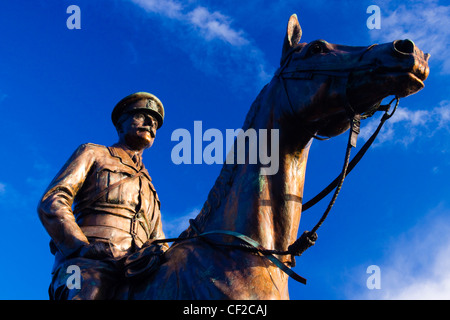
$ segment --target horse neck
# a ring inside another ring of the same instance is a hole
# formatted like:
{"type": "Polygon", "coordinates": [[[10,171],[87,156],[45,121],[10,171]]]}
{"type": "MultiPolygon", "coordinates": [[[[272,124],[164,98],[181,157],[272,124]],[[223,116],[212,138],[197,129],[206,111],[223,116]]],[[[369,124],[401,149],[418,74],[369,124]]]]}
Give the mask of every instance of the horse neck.
{"type": "MultiPolygon", "coordinates": [[[[201,231],[222,230],[229,230],[238,232],[250,237],[269,249],[285,250],[296,238],[300,220],[307,159],[310,143],[310,137],[296,137],[297,144],[288,143],[291,137],[289,131],[282,127],[275,121],[280,99],[275,93],[280,92],[270,86],[263,90],[255,101],[250,110],[243,128],[244,132],[248,127],[256,130],[259,142],[261,129],[267,129],[267,133],[272,129],[279,129],[279,170],[274,174],[266,176],[259,160],[257,164],[225,164],[200,214],[196,219],[201,231]]],[[[273,146],[267,151],[274,152],[273,146]]]]}

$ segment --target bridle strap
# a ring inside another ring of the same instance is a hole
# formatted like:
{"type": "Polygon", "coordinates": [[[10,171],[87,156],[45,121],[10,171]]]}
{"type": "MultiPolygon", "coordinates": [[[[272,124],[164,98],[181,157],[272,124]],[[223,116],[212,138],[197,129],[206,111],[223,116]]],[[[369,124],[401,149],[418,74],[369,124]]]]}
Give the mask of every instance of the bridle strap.
{"type": "MultiPolygon", "coordinates": [[[[373,143],[380,131],[386,121],[393,115],[397,108],[399,103],[399,98],[395,97],[389,104],[380,106],[379,109],[384,109],[385,113],[382,117],[378,126],[371,136],[361,148],[348,165],[347,176],[359,162],[373,143]],[[388,111],[390,106],[395,99],[396,103],[394,109],[389,115],[388,111]]],[[[306,211],[320,201],[332,191],[338,185],[340,176],[338,176],[325,188],[313,198],[307,202],[302,205],[302,212],[306,211]]]]}
{"type": "MultiPolygon", "coordinates": [[[[326,219],[333,206],[342,187],[345,178],[361,159],[372,144],[380,131],[383,125],[394,113],[397,108],[400,99],[396,96],[387,106],[377,106],[376,110],[371,110],[369,114],[361,115],[356,113],[346,98],[345,108],[348,115],[351,120],[348,143],[346,149],[343,168],[340,175],[314,198],[302,206],[302,212],[308,209],[321,200],[334,189],[334,194],[321,218],[316,224],[311,231],[306,231],[288,248],[287,252],[279,252],[279,254],[284,254],[288,253],[294,256],[300,256],[305,250],[314,245],[317,238],[317,231],[326,219]],[[385,112],[378,127],[350,163],[350,157],[351,149],[356,146],[357,137],[360,132],[360,120],[365,119],[373,115],[378,110],[384,110],[385,112]],[[390,106],[395,99],[396,101],[395,108],[391,114],[388,113],[390,106]]],[[[285,78],[297,80],[310,79],[312,75],[319,74],[338,77],[347,77],[347,82],[351,73],[357,69],[353,68],[341,68],[326,66],[321,66],[321,69],[300,67],[286,68],[291,60],[295,50],[291,50],[284,63],[275,74],[279,79],[284,89],[288,103],[292,112],[295,113],[288,91],[284,82],[285,78]],[[291,75],[286,78],[285,74],[291,75]],[[310,76],[301,75],[305,73],[310,76]]],[[[311,132],[304,126],[300,127],[312,137],[319,140],[327,140],[327,138],[322,138],[311,132]]],[[[372,49],[376,45],[372,45],[363,52],[358,61],[361,61],[365,53],[372,49]]],[[[364,65],[356,70],[368,69],[372,69],[374,65],[364,65]]]]}
{"type": "MultiPolygon", "coordinates": [[[[306,284],[306,279],[300,276],[273,255],[283,255],[300,256],[305,250],[314,245],[317,238],[316,232],[326,219],[334,204],[343,184],[345,178],[361,159],[372,144],[380,131],[383,125],[395,112],[399,103],[399,98],[395,97],[388,105],[380,106],[368,116],[370,116],[377,111],[385,111],[378,127],[353,159],[349,162],[350,158],[351,149],[356,146],[356,139],[360,130],[360,120],[369,117],[356,114],[350,104],[346,102],[346,109],[351,119],[351,126],[345,156],[344,164],[341,174],[320,193],[302,206],[302,211],[307,210],[321,200],[335,188],[335,192],[327,208],[321,218],[311,231],[305,231],[294,243],[290,245],[286,251],[272,250],[266,249],[256,241],[247,236],[231,230],[216,230],[200,233],[195,224],[193,219],[189,220],[194,235],[183,238],[157,239],[151,243],[180,242],[196,238],[200,238],[211,244],[249,250],[261,254],[272,262],[285,273],[300,283],[306,284]],[[241,241],[241,244],[223,243],[219,243],[213,242],[206,236],[211,235],[224,235],[231,236],[241,241]],[[388,114],[390,106],[395,99],[396,103],[393,112],[388,114]]],[[[291,50],[283,65],[275,74],[280,80],[285,91],[288,103],[292,111],[294,112],[284,80],[283,74],[291,72],[284,70],[292,58],[292,53],[296,50],[291,50]]],[[[328,138],[319,137],[314,134],[308,133],[313,137],[320,140],[327,140],[328,138]]],[[[360,58],[369,50],[374,46],[370,46],[363,53],[360,58]]],[[[295,260],[292,258],[292,266],[295,266],[295,260]]],[[[303,72],[307,70],[296,70],[295,72],[303,72]]],[[[317,73],[330,70],[319,70],[317,73]]],[[[349,75],[351,71],[344,71],[349,75]]]]}
{"type": "MultiPolygon", "coordinates": [[[[285,74],[306,73],[319,74],[339,76],[346,76],[356,69],[352,66],[344,67],[342,63],[337,65],[335,64],[318,64],[306,66],[300,66],[288,67],[293,55],[298,49],[298,47],[294,47],[286,53],[286,57],[282,66],[275,72],[275,76],[279,77],[280,75],[285,74]]],[[[359,57],[358,62],[361,62],[363,58],[366,53],[374,48],[378,44],[372,44],[365,49],[359,57]]],[[[371,64],[367,64],[358,66],[358,70],[369,70],[373,69],[377,65],[371,64]]],[[[292,78],[296,78],[294,74],[292,78]]]]}
{"type": "Polygon", "coordinates": [[[315,244],[318,237],[316,232],[326,219],[334,204],[343,184],[345,178],[361,159],[362,157],[372,144],[386,121],[394,115],[399,103],[399,98],[395,97],[388,105],[378,127],[372,135],[354,158],[350,164],[349,162],[350,156],[350,152],[353,146],[351,142],[354,132],[350,132],[345,156],[344,165],[341,174],[336,179],[314,198],[306,203],[302,208],[302,212],[308,209],[324,198],[327,195],[335,188],[335,192],[327,208],[320,219],[311,231],[305,231],[300,238],[295,241],[287,250],[294,256],[299,256],[310,247],[315,244]],[[395,99],[396,103],[393,111],[389,115],[389,107],[395,99]]]}
{"type": "MultiPolygon", "coordinates": [[[[315,197],[303,206],[303,212],[321,200],[335,188],[335,193],[326,210],[319,221],[311,231],[305,231],[294,243],[290,245],[286,251],[274,250],[266,249],[256,241],[247,236],[231,230],[215,230],[201,233],[196,226],[193,219],[188,220],[194,233],[194,235],[183,238],[177,238],[155,239],[152,244],[172,242],[181,242],[197,238],[200,238],[213,245],[232,247],[243,250],[247,250],[259,253],[268,259],[289,276],[302,284],[306,284],[306,279],[300,276],[273,255],[290,255],[293,257],[302,255],[304,251],[315,244],[317,237],[316,231],[320,227],[327,217],[332,208],[346,176],[356,165],[374,141],[381,129],[384,123],[393,115],[397,108],[399,103],[399,98],[395,97],[387,106],[382,106],[385,112],[376,130],[349,164],[351,146],[352,133],[350,133],[345,158],[343,170],[341,174],[334,181],[315,197]],[[216,243],[208,239],[207,235],[226,235],[234,237],[242,242],[241,244],[223,243],[216,243]],[[396,101],[394,109],[389,115],[389,107],[395,99],[396,101]]],[[[295,266],[295,259],[292,258],[292,267],[295,266]]]]}
{"type": "MultiPolygon", "coordinates": [[[[325,141],[331,139],[327,137],[321,137],[314,133],[313,133],[306,128],[306,126],[300,126],[300,128],[313,138],[321,141],[325,141]]],[[[286,98],[290,107],[291,110],[294,114],[294,111],[286,86],[284,82],[284,78],[282,77],[278,77],[285,93],[286,98]]]]}
{"type": "MultiPolygon", "coordinates": [[[[298,48],[294,47],[285,55],[287,55],[282,66],[275,72],[275,76],[279,79],[285,93],[286,98],[291,110],[294,114],[296,113],[290,98],[289,93],[285,84],[285,79],[301,80],[306,79],[311,79],[313,75],[324,75],[336,77],[343,77],[347,79],[345,89],[347,90],[348,81],[350,74],[356,70],[369,70],[375,67],[371,64],[360,66],[357,69],[353,67],[342,68],[342,65],[339,66],[333,65],[328,66],[302,67],[297,66],[288,68],[294,54],[298,48]],[[286,76],[286,74],[290,74],[290,76],[286,76]]],[[[356,147],[356,138],[359,133],[359,125],[360,117],[353,108],[347,98],[347,93],[345,96],[344,107],[349,118],[352,122],[352,132],[354,133],[352,137],[352,145],[356,147]]],[[[311,132],[304,125],[299,127],[314,138],[323,141],[331,138],[326,137],[321,137],[316,134],[311,132]]],[[[376,45],[375,44],[368,47],[359,57],[358,62],[362,60],[363,56],[376,45]]]]}

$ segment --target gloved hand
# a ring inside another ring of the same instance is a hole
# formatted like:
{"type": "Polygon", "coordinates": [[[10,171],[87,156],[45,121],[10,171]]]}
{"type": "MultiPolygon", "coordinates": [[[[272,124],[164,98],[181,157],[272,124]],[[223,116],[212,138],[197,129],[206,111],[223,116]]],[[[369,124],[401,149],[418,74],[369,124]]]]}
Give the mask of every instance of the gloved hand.
{"type": "Polygon", "coordinates": [[[85,258],[97,260],[101,260],[107,258],[112,258],[113,256],[110,247],[107,243],[101,242],[94,242],[82,247],[79,252],[79,257],[83,257],[85,258]]]}
{"type": "Polygon", "coordinates": [[[146,241],[141,248],[142,251],[145,248],[152,247],[152,249],[147,249],[146,252],[152,252],[152,254],[157,254],[155,255],[163,254],[167,249],[165,245],[164,244],[154,243],[153,243],[155,239],[150,239],[146,241]]]}

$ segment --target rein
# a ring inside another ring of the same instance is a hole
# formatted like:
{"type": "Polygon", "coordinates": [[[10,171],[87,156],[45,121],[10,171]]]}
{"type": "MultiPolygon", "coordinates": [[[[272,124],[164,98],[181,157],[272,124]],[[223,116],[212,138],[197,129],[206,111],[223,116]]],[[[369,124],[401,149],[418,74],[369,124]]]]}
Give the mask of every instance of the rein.
{"type": "MultiPolygon", "coordinates": [[[[286,251],[272,250],[266,249],[256,241],[247,236],[234,231],[226,230],[217,230],[200,233],[195,224],[193,219],[189,220],[190,225],[195,234],[188,237],[180,238],[156,239],[150,243],[154,244],[172,242],[181,242],[192,239],[199,238],[212,245],[230,247],[246,250],[259,254],[268,259],[289,276],[300,283],[306,284],[306,279],[300,276],[273,255],[292,255],[292,260],[291,267],[295,266],[295,261],[294,256],[300,256],[310,247],[314,245],[317,238],[317,231],[323,223],[334,205],[346,177],[361,159],[372,144],[386,121],[394,115],[399,103],[399,98],[395,97],[386,105],[376,105],[369,111],[363,114],[357,114],[353,109],[347,100],[345,107],[351,121],[351,125],[345,155],[344,164],[340,175],[318,194],[302,206],[302,212],[312,207],[326,196],[335,188],[334,194],[329,203],[327,208],[320,219],[311,231],[305,231],[294,243],[290,245],[286,251]],[[350,162],[350,157],[351,149],[356,147],[356,143],[357,137],[360,132],[360,120],[370,118],[377,111],[385,111],[376,130],[350,162]],[[217,243],[207,237],[211,235],[222,235],[231,236],[239,240],[239,244],[227,243],[217,243]],[[389,114],[389,110],[393,101],[396,101],[393,111],[389,114]]],[[[354,69],[350,68],[338,69],[337,67],[333,68],[326,66],[327,69],[315,70],[307,68],[300,68],[296,67],[288,69],[286,67],[289,63],[295,50],[291,50],[283,65],[275,74],[280,80],[286,94],[287,99],[292,111],[294,111],[284,81],[285,78],[299,80],[304,79],[311,79],[313,74],[322,74],[339,77],[344,76],[348,77],[354,69]],[[283,74],[290,74],[284,78],[283,74]],[[306,72],[306,76],[301,74],[306,72]]],[[[306,128],[302,127],[306,132],[314,138],[320,140],[328,140],[329,138],[320,137],[310,132],[306,128]]],[[[365,50],[360,57],[359,61],[363,58],[361,57],[375,45],[372,45],[365,50]]],[[[368,69],[374,66],[367,65],[362,68],[368,69]]]]}
{"type": "MultiPolygon", "coordinates": [[[[385,111],[385,113],[382,117],[378,126],[374,132],[371,136],[361,148],[348,165],[347,174],[348,175],[358,163],[372,144],[386,121],[393,116],[398,106],[399,102],[399,98],[396,97],[392,100],[386,105],[381,105],[377,111],[385,111]],[[396,99],[396,103],[394,109],[390,114],[388,112],[392,103],[396,99]]],[[[302,213],[313,206],[321,200],[327,195],[338,185],[340,176],[339,176],[334,180],[325,188],[313,198],[304,204],[302,206],[302,213]]],[[[364,119],[368,117],[362,118],[364,119]]]]}
{"type": "MultiPolygon", "coordinates": [[[[289,246],[287,252],[280,252],[277,254],[290,254],[293,256],[299,256],[310,247],[315,244],[317,237],[317,231],[323,223],[334,205],[346,177],[361,159],[372,144],[386,121],[394,115],[399,103],[399,99],[396,95],[387,105],[376,105],[367,112],[363,114],[357,114],[347,100],[344,106],[351,121],[349,133],[349,137],[346,149],[343,168],[339,176],[317,195],[302,206],[302,212],[310,208],[321,200],[326,196],[335,188],[335,191],[325,211],[320,219],[311,231],[305,231],[293,244],[289,246]],[[350,157],[351,149],[356,147],[357,138],[360,132],[360,120],[370,118],[377,111],[385,111],[377,128],[350,163],[350,157]],[[393,111],[389,114],[390,105],[396,101],[393,111]]],[[[354,68],[349,67],[341,69],[335,66],[322,65],[320,69],[315,70],[311,67],[296,67],[286,68],[292,59],[293,54],[298,48],[293,48],[287,55],[284,63],[275,74],[280,80],[281,84],[284,88],[288,103],[295,114],[284,80],[287,78],[296,80],[311,79],[314,74],[342,77],[347,77],[347,82],[350,75],[353,71],[360,70],[372,69],[374,65],[363,65],[362,67],[354,68]],[[290,76],[283,76],[288,73],[290,76]]],[[[330,138],[324,138],[318,136],[302,126],[301,128],[312,137],[319,140],[327,140],[330,138]]],[[[376,45],[371,45],[362,53],[358,60],[361,61],[363,56],[376,45]]]]}
{"type": "MultiPolygon", "coordinates": [[[[387,105],[383,105],[379,107],[378,111],[385,111],[376,130],[350,162],[350,151],[354,146],[352,142],[354,135],[359,133],[359,126],[352,121],[352,129],[350,130],[349,139],[346,150],[344,165],[341,174],[317,195],[302,206],[303,212],[317,203],[330,193],[335,188],[335,192],[327,208],[321,218],[311,231],[305,231],[294,243],[289,246],[287,251],[283,251],[266,249],[256,241],[244,235],[234,231],[226,230],[217,230],[201,233],[196,227],[193,219],[189,220],[190,225],[195,234],[192,236],[180,238],[155,239],[152,244],[172,242],[181,242],[192,239],[199,238],[212,245],[230,247],[257,253],[268,259],[289,276],[300,283],[305,284],[307,280],[299,275],[273,255],[283,255],[300,256],[310,247],[314,245],[317,238],[316,232],[326,219],[334,204],[343,184],[345,178],[352,170],[361,159],[372,144],[386,121],[394,115],[399,103],[399,98],[395,97],[387,105]],[[233,237],[240,240],[240,244],[222,243],[214,242],[207,237],[210,235],[224,235],[233,237]],[[390,105],[396,101],[393,111],[389,113],[390,105]]],[[[292,259],[291,267],[295,267],[295,259],[292,259]]],[[[369,116],[361,116],[362,120],[369,116]]]]}
{"type": "Polygon", "coordinates": [[[395,97],[389,104],[381,107],[386,107],[385,113],[383,115],[377,128],[372,135],[351,161],[349,162],[351,150],[355,145],[357,133],[359,135],[359,122],[357,125],[355,118],[352,121],[352,125],[346,150],[344,163],[342,171],[340,175],[317,195],[302,206],[302,212],[310,208],[321,200],[326,196],[335,188],[334,194],[321,218],[313,228],[311,231],[305,231],[300,238],[295,241],[288,249],[288,252],[295,256],[299,256],[310,247],[315,244],[317,237],[316,232],[326,219],[333,206],[342,187],[345,178],[357,164],[361,159],[372,144],[386,121],[394,115],[399,103],[399,98],[395,97]],[[395,99],[396,101],[393,111],[389,114],[389,110],[390,106],[395,99]]]}

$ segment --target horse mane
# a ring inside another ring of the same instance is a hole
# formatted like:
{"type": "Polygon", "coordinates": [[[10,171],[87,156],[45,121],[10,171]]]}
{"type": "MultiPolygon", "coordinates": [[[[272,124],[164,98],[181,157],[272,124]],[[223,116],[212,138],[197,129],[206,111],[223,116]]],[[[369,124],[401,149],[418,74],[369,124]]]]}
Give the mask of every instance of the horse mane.
{"type": "MultiPolygon", "coordinates": [[[[233,161],[233,164],[228,164],[225,160],[219,175],[210,191],[204,204],[200,212],[194,220],[195,225],[201,233],[205,224],[212,211],[220,207],[222,199],[226,197],[233,183],[238,166],[237,161],[233,161]]],[[[255,118],[259,111],[261,106],[261,101],[268,85],[267,83],[260,92],[252,104],[246,116],[242,129],[244,131],[253,127],[255,118]]],[[[195,233],[193,229],[189,226],[179,237],[186,237],[193,236],[195,233]]]]}

